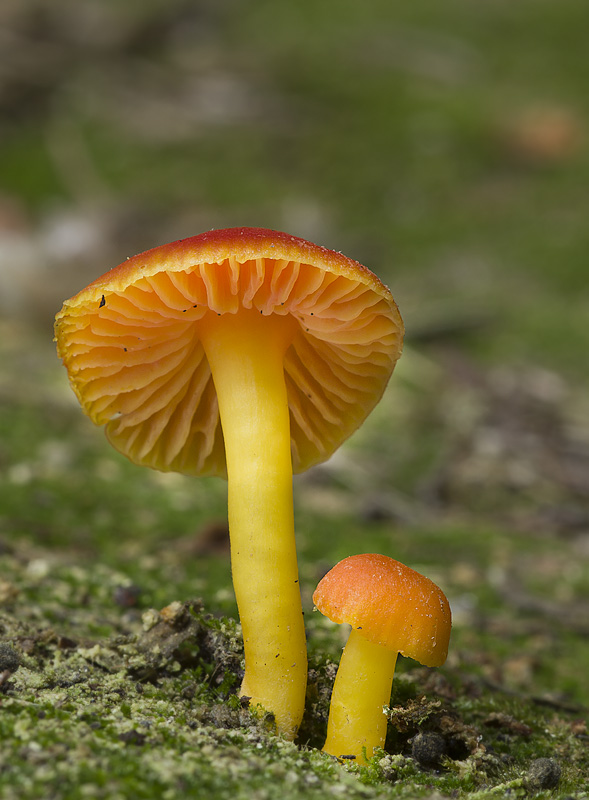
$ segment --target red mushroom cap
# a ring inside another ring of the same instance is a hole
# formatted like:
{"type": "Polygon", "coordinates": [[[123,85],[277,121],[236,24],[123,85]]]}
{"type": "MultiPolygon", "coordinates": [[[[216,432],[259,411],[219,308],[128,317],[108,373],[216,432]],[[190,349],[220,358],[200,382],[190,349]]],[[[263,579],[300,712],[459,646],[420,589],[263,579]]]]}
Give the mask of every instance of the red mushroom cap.
{"type": "Polygon", "coordinates": [[[298,324],[284,362],[290,417],[293,469],[298,472],[326,459],[356,430],[379,400],[402,350],[403,323],[390,292],[370,270],[339,253],[284,233],[256,228],[236,228],[209,232],[152,249],[127,260],[99,278],[64,304],[55,321],[57,347],[82,408],[96,424],[105,424],[109,441],[132,461],[162,470],[173,470],[189,474],[225,474],[225,454],[214,385],[196,324],[207,313],[232,314],[242,308],[296,319],[298,324]]]}
{"type": "Polygon", "coordinates": [[[362,636],[374,643],[412,658],[427,666],[439,666],[446,661],[451,627],[451,613],[448,601],[443,592],[428,578],[392,558],[376,554],[362,554],[348,557],[337,564],[319,583],[312,599],[320,612],[336,623],[347,623],[362,636]]]}

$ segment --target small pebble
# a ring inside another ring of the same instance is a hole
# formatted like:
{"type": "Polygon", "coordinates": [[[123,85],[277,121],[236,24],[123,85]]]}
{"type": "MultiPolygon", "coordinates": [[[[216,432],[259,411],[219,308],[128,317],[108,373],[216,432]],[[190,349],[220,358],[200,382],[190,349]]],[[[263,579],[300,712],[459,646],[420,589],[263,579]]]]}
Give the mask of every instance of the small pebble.
{"type": "Polygon", "coordinates": [[[443,757],[447,752],[446,742],[440,734],[433,732],[424,732],[416,735],[413,740],[412,747],[412,756],[422,767],[435,768],[439,766],[443,757]]]}
{"type": "Polygon", "coordinates": [[[526,782],[529,787],[536,790],[551,789],[556,788],[560,782],[561,774],[561,768],[559,763],[551,758],[539,758],[532,761],[528,770],[526,782]]]}
{"type": "Polygon", "coordinates": [[[0,672],[5,672],[14,673],[18,668],[20,664],[20,659],[18,653],[9,645],[5,643],[0,643],[0,672]]]}

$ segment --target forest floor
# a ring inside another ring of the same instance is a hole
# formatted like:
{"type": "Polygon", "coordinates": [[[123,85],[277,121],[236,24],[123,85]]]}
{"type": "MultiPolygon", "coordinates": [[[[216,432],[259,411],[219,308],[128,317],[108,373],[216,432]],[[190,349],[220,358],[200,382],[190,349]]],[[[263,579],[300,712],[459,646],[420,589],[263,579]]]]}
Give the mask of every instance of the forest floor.
{"type": "Polygon", "coordinates": [[[154,473],[126,463],[80,413],[50,346],[6,329],[1,354],[4,375],[25,374],[16,386],[8,380],[0,386],[3,473],[0,548],[0,779],[5,800],[39,797],[273,797],[278,783],[284,797],[477,797],[542,795],[583,798],[589,790],[589,734],[587,723],[589,688],[589,556],[586,509],[576,485],[589,470],[589,442],[564,410],[564,387],[549,374],[503,375],[501,381],[476,373],[432,392],[437,407],[452,406],[460,394],[464,414],[458,432],[444,425],[442,454],[411,501],[398,489],[387,491],[386,456],[373,460],[390,409],[406,436],[426,422],[406,373],[402,369],[366,429],[330,463],[296,480],[297,533],[310,658],[306,717],[295,745],[274,735],[270,721],[252,716],[236,696],[243,667],[241,641],[231,587],[223,482],[154,473]],[[329,695],[345,634],[313,609],[311,595],[322,573],[345,554],[382,551],[422,571],[443,587],[453,607],[454,625],[448,662],[434,671],[402,658],[395,679],[386,749],[365,768],[336,761],[320,752],[325,735],[329,695]]]}
{"type": "Polygon", "coordinates": [[[423,0],[400,6],[387,0],[304,0],[277,10],[263,0],[242,4],[228,0],[127,2],[7,0],[0,11],[0,629],[0,792],[3,800],[139,799],[398,798],[589,797],[589,296],[587,292],[589,115],[585,1],[493,3],[423,0]],[[231,582],[224,482],[142,470],[119,456],[81,412],[52,344],[52,320],[64,299],[134,252],[213,227],[260,225],[304,236],[363,261],[391,287],[407,326],[406,348],[383,399],[359,431],[325,464],[294,480],[297,545],[309,651],[309,685],[304,722],[295,744],[275,736],[270,719],[252,716],[236,696],[243,667],[241,636],[231,582]],[[445,591],[453,609],[453,631],[447,663],[433,671],[401,658],[393,686],[386,747],[365,768],[322,754],[331,687],[346,633],[313,610],[312,593],[318,581],[336,561],[357,552],[383,552],[428,575],[445,591]]]}

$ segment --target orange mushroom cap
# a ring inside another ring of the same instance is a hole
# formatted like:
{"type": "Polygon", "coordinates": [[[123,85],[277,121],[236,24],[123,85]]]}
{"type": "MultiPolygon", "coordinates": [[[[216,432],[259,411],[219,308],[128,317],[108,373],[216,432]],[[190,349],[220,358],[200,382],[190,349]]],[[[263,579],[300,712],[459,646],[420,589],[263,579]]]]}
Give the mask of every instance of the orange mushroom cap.
{"type": "Polygon", "coordinates": [[[380,398],[402,350],[403,322],[390,292],[371,271],[347,257],[288,234],[256,228],[236,228],[210,232],[152,249],[120,264],[63,304],[55,323],[57,349],[82,408],[96,424],[105,424],[110,443],[137,464],[194,475],[226,473],[225,455],[215,389],[196,323],[207,313],[231,314],[243,309],[296,318],[298,326],[284,362],[289,407],[293,469],[298,472],[326,459],[358,428],[380,398]]]}
{"type": "Polygon", "coordinates": [[[347,623],[363,637],[374,643],[412,658],[429,667],[439,666],[446,661],[451,627],[451,613],[448,601],[443,592],[431,580],[392,558],[376,554],[362,554],[348,557],[337,564],[319,583],[312,599],[320,612],[336,623],[347,623]]]}

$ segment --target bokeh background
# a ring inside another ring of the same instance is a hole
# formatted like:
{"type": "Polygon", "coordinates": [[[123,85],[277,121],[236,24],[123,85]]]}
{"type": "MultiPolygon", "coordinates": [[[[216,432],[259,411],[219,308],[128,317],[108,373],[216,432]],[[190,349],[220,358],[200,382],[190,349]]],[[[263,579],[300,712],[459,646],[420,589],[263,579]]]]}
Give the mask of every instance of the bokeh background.
{"type": "MultiPolygon", "coordinates": [[[[454,662],[514,691],[538,694],[555,703],[581,703],[589,697],[589,627],[589,290],[589,67],[586,0],[393,1],[301,0],[289,3],[245,0],[3,0],[0,11],[0,544],[6,552],[25,547],[49,563],[103,563],[119,570],[121,586],[132,586],[141,609],[199,594],[214,613],[235,614],[229,571],[223,484],[141,471],[116,455],[78,409],[52,345],[52,320],[64,299],[131,254],[214,227],[252,225],[281,229],[339,250],[367,265],[391,287],[407,326],[407,348],[384,399],[365,426],[329,463],[295,482],[303,598],[310,613],[313,586],[326,568],[351,552],[382,551],[421,569],[446,588],[455,612],[454,662]]],[[[10,575],[0,576],[0,597],[11,600],[10,575]]]]}

